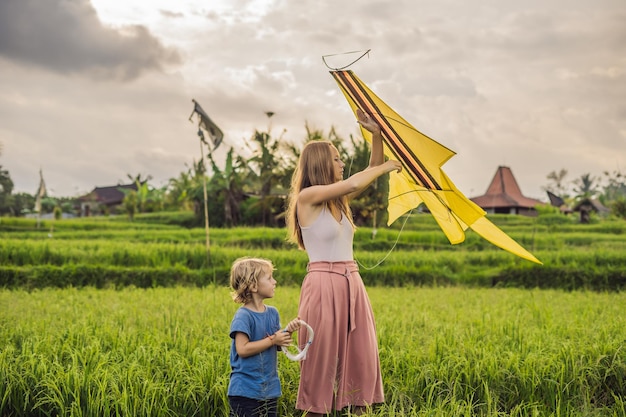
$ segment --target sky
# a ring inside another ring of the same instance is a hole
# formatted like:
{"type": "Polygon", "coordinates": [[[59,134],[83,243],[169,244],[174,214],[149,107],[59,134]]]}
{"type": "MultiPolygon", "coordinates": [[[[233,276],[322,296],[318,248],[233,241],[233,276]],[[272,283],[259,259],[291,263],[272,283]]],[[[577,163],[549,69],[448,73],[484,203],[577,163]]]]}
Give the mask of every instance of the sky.
{"type": "Polygon", "coordinates": [[[1,0],[0,5],[0,166],[9,172],[17,192],[36,193],[41,170],[51,197],[78,197],[98,187],[130,182],[128,176],[152,176],[151,185],[161,188],[201,157],[196,118],[189,120],[195,98],[225,134],[224,143],[214,152],[217,158],[232,146],[242,157],[250,154],[249,142],[255,131],[266,131],[286,142],[302,144],[307,127],[328,132],[332,127],[349,142],[350,135],[359,136],[358,125],[322,58],[333,68],[345,66],[369,49],[370,53],[349,67],[382,99],[419,130],[457,153],[442,168],[467,197],[483,195],[499,166],[510,167],[524,195],[546,201],[547,174],[566,169],[568,184],[586,173],[601,178],[604,171],[626,171],[626,2],[622,0],[474,0],[395,0],[391,2],[379,0],[254,0],[1,0]]]}

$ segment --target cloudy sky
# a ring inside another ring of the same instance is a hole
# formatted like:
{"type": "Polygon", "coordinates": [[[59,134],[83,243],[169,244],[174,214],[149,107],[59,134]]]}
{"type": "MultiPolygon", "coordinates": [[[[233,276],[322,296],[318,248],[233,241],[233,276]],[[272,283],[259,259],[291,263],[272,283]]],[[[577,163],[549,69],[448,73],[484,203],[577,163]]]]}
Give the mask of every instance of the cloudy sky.
{"type": "Polygon", "coordinates": [[[376,93],[418,129],[458,153],[443,167],[461,191],[470,197],[483,194],[500,164],[511,168],[525,196],[544,200],[548,173],[566,168],[569,182],[587,173],[600,177],[604,171],[626,170],[626,2],[622,0],[475,0],[393,0],[314,0],[1,0],[0,11],[0,165],[10,173],[16,192],[36,193],[41,168],[51,196],[79,196],[96,187],[128,182],[127,175],[153,176],[152,185],[161,186],[187,168],[200,154],[195,122],[189,122],[194,97],[225,133],[225,144],[243,155],[254,130],[267,130],[289,142],[301,143],[306,133],[305,125],[327,132],[333,126],[345,137],[358,134],[357,124],[321,56],[333,67],[344,66],[359,55],[343,53],[371,49],[369,55],[350,67],[376,93]],[[275,112],[270,125],[266,111],[275,112]]]}

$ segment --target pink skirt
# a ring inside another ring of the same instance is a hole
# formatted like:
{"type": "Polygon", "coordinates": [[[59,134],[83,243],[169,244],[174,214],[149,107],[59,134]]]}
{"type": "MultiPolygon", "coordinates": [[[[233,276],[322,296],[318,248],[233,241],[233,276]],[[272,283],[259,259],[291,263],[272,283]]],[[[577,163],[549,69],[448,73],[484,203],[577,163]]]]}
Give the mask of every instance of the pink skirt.
{"type": "MultiPolygon", "coordinates": [[[[308,272],[302,284],[299,307],[299,317],[311,326],[316,334],[305,359],[301,363],[301,372],[296,409],[317,413],[328,413],[333,410],[340,410],[350,405],[363,406],[384,402],[384,396],[378,351],[375,323],[370,301],[358,270],[358,265],[354,261],[342,262],[313,262],[308,264],[308,272]]],[[[301,333],[299,342],[302,346],[307,340],[306,331],[301,333]]]]}

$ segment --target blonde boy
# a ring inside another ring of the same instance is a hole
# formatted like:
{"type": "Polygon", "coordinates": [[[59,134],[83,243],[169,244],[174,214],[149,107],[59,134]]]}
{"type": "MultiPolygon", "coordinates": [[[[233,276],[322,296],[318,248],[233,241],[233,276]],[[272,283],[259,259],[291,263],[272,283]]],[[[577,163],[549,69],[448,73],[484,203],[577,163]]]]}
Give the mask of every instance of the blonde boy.
{"type": "Polygon", "coordinates": [[[277,368],[277,350],[282,346],[288,346],[292,343],[291,334],[301,326],[298,319],[292,320],[283,331],[278,311],[275,307],[264,304],[264,300],[274,297],[276,281],[273,277],[274,266],[270,260],[260,258],[244,257],[236,260],[231,267],[230,282],[233,300],[242,305],[236,312],[231,323],[230,334],[232,340],[230,352],[231,375],[228,390],[228,396],[231,409],[230,416],[243,417],[263,416],[272,417],[277,416],[277,402],[282,393],[277,368]]]}

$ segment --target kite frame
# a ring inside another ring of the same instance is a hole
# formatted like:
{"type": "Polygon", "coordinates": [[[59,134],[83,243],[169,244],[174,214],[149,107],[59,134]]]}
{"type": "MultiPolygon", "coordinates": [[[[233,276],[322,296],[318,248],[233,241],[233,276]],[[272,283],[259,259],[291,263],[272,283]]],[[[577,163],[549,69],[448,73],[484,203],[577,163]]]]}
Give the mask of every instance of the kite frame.
{"type": "Polygon", "coordinates": [[[341,67],[330,67],[326,61],[326,58],[334,56],[352,54],[356,53],[360,53],[363,51],[353,51],[336,54],[322,55],[322,59],[327,68],[334,71],[340,71],[345,69],[349,67],[367,55],[369,58],[369,53],[372,49],[369,49],[364,52],[357,58],[353,61],[346,65],[341,67]]]}

